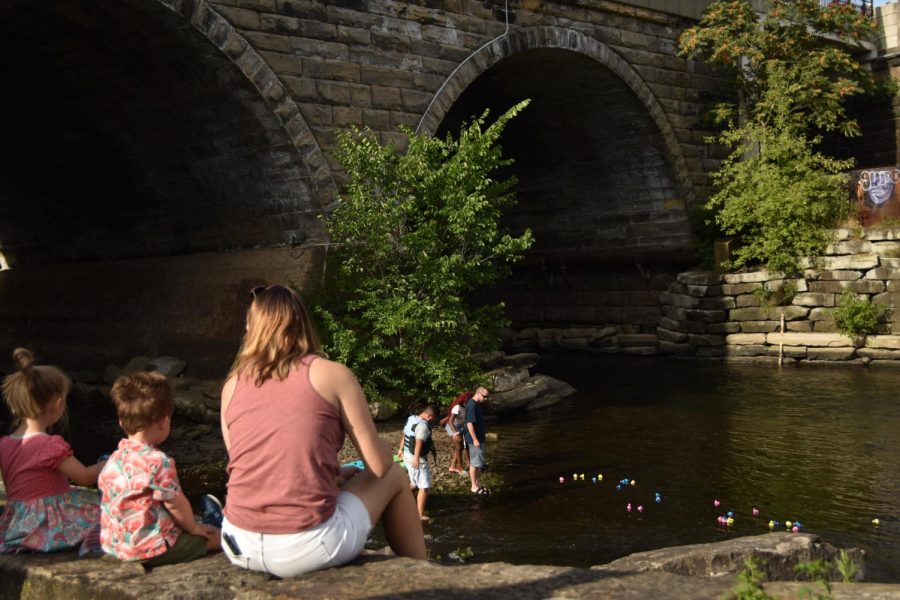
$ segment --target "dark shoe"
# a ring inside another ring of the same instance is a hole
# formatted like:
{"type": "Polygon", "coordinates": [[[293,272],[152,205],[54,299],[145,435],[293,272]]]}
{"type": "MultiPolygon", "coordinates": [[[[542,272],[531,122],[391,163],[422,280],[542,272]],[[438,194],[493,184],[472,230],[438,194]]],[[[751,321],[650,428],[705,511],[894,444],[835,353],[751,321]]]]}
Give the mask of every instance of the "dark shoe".
{"type": "Polygon", "coordinates": [[[474,495],[485,496],[489,496],[491,493],[490,489],[485,487],[479,487],[479,488],[471,493],[474,495]]]}
{"type": "Polygon", "coordinates": [[[221,528],[223,519],[223,509],[221,501],[213,495],[208,494],[201,497],[201,522],[217,528],[221,528]]]}

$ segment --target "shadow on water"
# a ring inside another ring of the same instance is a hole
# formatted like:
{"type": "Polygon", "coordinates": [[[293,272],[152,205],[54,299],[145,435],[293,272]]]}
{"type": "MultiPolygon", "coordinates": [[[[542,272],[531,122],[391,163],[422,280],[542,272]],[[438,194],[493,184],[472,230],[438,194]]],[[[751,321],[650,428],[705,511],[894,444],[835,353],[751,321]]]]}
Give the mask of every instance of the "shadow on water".
{"type": "Polygon", "coordinates": [[[455,549],[472,547],[476,560],[585,566],[601,564],[638,551],[768,532],[768,521],[801,521],[804,531],[817,534],[836,546],[857,546],[866,549],[869,581],[900,581],[900,434],[900,371],[872,369],[785,368],[695,363],[667,360],[582,355],[545,357],[539,370],[570,382],[579,390],[578,396],[553,409],[503,420],[492,427],[500,437],[489,449],[492,467],[503,472],[504,488],[485,501],[430,498],[432,554],[445,556],[455,549]],[[732,510],[736,523],[728,528],[717,525],[716,516],[732,510]],[[616,483],[627,476],[636,483],[616,492],[616,483]],[[572,482],[574,473],[585,475],[585,481],[572,482]],[[602,473],[602,482],[590,481],[602,473]]]}

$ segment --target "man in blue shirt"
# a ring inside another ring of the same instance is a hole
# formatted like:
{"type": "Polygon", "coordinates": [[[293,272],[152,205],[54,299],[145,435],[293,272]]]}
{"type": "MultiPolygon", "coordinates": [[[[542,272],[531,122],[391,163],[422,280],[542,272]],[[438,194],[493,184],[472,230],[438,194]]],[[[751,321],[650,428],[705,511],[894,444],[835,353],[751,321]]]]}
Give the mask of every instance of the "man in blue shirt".
{"type": "Polygon", "coordinates": [[[469,450],[470,463],[469,472],[471,483],[471,493],[479,495],[489,495],[491,490],[480,485],[479,474],[485,467],[485,447],[486,429],[482,410],[480,405],[488,398],[490,392],[484,387],[478,387],[473,396],[467,401],[465,411],[465,435],[469,450]]]}

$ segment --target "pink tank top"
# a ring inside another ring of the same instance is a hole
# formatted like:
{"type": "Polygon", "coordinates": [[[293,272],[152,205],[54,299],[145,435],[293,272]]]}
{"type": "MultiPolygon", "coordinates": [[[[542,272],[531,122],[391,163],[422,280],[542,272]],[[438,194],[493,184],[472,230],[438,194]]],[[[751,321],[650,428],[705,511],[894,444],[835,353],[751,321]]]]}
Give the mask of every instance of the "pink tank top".
{"type": "Polygon", "coordinates": [[[338,409],[321,397],[309,382],[309,366],[317,357],[308,354],[283,381],[269,380],[259,387],[252,381],[240,376],[225,415],[230,441],[228,472],[229,477],[225,515],[231,523],[242,529],[262,533],[285,534],[307,530],[327,520],[334,512],[339,489],[335,481],[339,469],[337,455],[343,443],[345,433],[338,409]]]}

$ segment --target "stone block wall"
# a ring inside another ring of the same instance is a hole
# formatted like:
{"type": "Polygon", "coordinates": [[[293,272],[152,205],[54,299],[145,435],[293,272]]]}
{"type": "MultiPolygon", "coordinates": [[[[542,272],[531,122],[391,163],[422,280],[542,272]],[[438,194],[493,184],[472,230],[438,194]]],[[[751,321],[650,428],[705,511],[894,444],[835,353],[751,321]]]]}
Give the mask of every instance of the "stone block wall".
{"type": "Polygon", "coordinates": [[[856,235],[849,230],[838,230],[836,241],[829,247],[826,256],[815,264],[809,261],[802,278],[786,279],[782,274],[763,271],[720,275],[712,272],[682,272],[662,295],[661,314],[657,331],[659,353],[670,355],[756,361],[815,362],[851,361],[861,364],[900,364],[900,323],[900,229],[866,230],[856,235]],[[859,344],[837,331],[832,314],[845,288],[884,307],[882,331],[859,344]]]}
{"type": "Polygon", "coordinates": [[[504,302],[514,330],[505,334],[504,346],[513,351],[529,351],[557,349],[607,353],[649,354],[656,353],[656,331],[660,314],[660,296],[675,279],[680,270],[670,265],[655,265],[588,266],[570,267],[516,268],[512,277],[483,297],[491,303],[504,302]]]}

